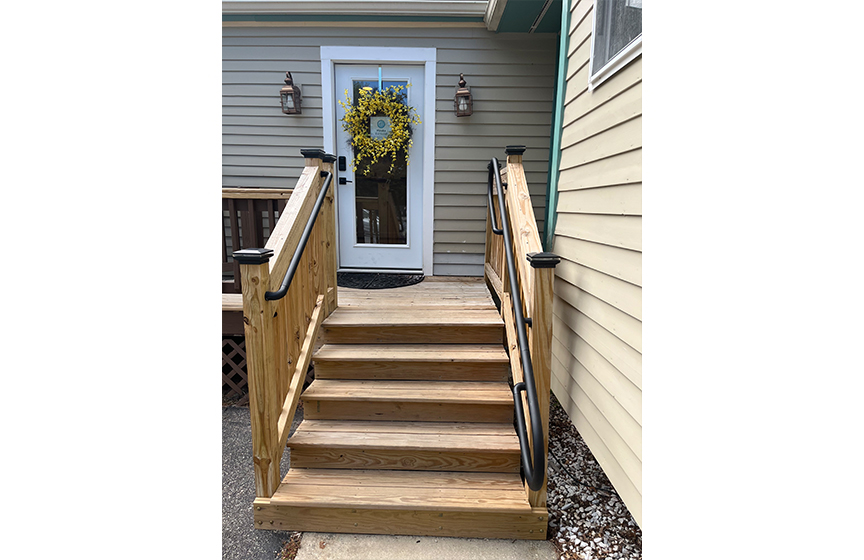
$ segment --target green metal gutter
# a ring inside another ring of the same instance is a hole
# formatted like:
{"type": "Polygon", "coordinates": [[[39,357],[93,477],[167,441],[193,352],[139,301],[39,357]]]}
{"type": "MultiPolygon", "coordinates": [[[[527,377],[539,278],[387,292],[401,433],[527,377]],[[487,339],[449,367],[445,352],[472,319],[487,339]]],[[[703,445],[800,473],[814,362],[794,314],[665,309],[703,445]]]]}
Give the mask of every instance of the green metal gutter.
{"type": "Polygon", "coordinates": [[[569,0],[563,0],[562,5],[561,30],[559,37],[559,55],[556,76],[556,95],[553,113],[550,152],[550,161],[547,185],[546,206],[546,214],[544,224],[544,251],[550,251],[554,240],[554,234],[557,217],[557,202],[561,138],[566,87],[569,40],[569,28],[570,4],[569,0]]]}

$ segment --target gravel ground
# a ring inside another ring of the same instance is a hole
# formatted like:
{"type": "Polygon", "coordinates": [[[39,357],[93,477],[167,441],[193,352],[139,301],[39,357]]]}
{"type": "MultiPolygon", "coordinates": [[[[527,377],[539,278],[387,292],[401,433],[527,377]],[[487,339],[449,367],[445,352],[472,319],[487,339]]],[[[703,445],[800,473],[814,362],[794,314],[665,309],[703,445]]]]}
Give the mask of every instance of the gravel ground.
{"type": "Polygon", "coordinates": [[[641,531],[578,432],[553,394],[551,398],[548,482],[548,508],[550,520],[549,536],[559,553],[561,560],[626,559],[642,559],[641,531]]]}

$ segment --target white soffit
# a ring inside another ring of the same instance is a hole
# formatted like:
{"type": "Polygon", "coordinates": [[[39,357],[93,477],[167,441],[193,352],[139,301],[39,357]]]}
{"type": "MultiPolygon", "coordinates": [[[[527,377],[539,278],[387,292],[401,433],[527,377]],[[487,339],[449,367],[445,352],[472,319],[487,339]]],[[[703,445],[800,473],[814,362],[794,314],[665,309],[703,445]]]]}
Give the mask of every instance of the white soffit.
{"type": "Polygon", "coordinates": [[[301,0],[231,0],[222,2],[222,14],[309,14],[376,15],[426,15],[483,17],[487,9],[487,0],[319,0],[315,1],[301,0]]]}
{"type": "Polygon", "coordinates": [[[507,4],[507,0],[489,0],[484,15],[484,21],[488,30],[493,31],[497,31],[501,19],[507,4]]]}

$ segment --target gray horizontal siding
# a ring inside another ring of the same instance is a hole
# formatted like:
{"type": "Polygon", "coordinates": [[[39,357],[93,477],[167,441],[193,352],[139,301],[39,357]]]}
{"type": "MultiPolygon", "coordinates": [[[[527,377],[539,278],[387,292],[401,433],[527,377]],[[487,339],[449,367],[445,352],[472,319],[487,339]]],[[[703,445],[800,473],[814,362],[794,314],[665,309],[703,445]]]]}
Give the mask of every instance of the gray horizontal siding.
{"type": "Polygon", "coordinates": [[[555,34],[494,34],[478,28],[384,28],[224,27],[223,32],[223,186],[291,187],[304,167],[299,148],[323,145],[320,46],[436,47],[436,125],[433,269],[435,275],[482,276],[485,240],[486,164],[494,156],[503,162],[505,145],[525,144],[528,148],[523,159],[538,225],[543,230],[556,53],[555,34]],[[278,94],[288,69],[303,92],[303,115],[287,117],[281,113],[278,94]],[[460,72],[464,73],[475,100],[474,115],[458,119],[453,113],[453,97],[460,72]]]}

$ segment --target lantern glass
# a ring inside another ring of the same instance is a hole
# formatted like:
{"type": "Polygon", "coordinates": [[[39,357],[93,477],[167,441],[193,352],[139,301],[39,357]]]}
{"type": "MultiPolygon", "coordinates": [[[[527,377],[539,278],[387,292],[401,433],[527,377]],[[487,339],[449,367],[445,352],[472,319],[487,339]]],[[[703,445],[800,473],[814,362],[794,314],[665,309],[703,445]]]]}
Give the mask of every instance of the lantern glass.
{"type": "Polygon", "coordinates": [[[460,74],[460,78],[454,101],[455,113],[457,117],[470,116],[473,112],[473,102],[471,93],[464,78],[464,74],[460,74]]]}
{"type": "Polygon", "coordinates": [[[283,113],[288,114],[301,114],[301,94],[299,86],[294,85],[290,72],[286,72],[285,84],[280,91],[280,97],[283,113]]]}
{"type": "Polygon", "coordinates": [[[455,102],[456,116],[470,116],[473,112],[473,106],[471,92],[460,92],[456,97],[455,102]]]}

